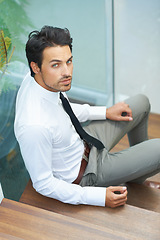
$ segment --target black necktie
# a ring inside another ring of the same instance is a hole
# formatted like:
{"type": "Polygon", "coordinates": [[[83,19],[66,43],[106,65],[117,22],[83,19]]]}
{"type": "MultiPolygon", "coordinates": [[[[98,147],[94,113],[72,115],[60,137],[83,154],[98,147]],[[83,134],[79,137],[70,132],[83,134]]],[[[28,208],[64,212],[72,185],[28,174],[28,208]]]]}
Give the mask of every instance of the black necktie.
{"type": "Polygon", "coordinates": [[[91,136],[86,132],[85,132],[76,116],[75,115],[67,99],[68,98],[65,98],[63,94],[60,91],[60,98],[62,102],[64,109],[69,116],[77,132],[81,138],[82,139],[86,141],[89,145],[94,145],[97,149],[101,150],[101,149],[105,148],[102,142],[95,138],[91,136]]]}

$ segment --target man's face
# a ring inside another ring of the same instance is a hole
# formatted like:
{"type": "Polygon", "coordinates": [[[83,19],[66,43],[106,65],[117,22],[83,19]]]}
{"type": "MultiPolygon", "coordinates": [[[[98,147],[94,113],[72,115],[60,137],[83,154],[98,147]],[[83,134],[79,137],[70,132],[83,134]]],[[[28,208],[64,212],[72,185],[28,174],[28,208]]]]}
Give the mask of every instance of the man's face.
{"type": "Polygon", "coordinates": [[[68,45],[64,46],[49,47],[45,48],[43,52],[41,69],[38,68],[38,72],[35,75],[35,79],[41,86],[50,91],[57,92],[62,91],[62,92],[70,90],[71,86],[73,68],[72,57],[71,51],[68,45]]]}

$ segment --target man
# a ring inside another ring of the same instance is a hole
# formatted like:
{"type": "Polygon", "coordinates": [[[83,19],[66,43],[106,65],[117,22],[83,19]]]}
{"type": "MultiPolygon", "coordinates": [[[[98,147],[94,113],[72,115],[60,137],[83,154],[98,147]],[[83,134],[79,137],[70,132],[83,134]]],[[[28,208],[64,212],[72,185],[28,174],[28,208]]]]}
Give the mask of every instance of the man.
{"type": "Polygon", "coordinates": [[[83,129],[100,141],[101,148],[84,140],[79,134],[77,128],[68,114],[63,101],[66,101],[66,93],[71,87],[73,66],[72,59],[72,39],[67,29],[54,28],[49,26],[45,26],[39,31],[34,31],[30,33],[28,41],[26,45],[26,53],[31,72],[31,77],[29,73],[22,83],[17,96],[15,124],[15,134],[19,143],[22,155],[35,189],[40,193],[46,196],[71,204],[87,204],[100,206],[115,207],[120,206],[125,204],[127,199],[127,189],[120,184],[130,181],[141,183],[148,177],[160,171],[160,139],[148,140],[147,131],[147,124],[150,105],[148,100],[144,95],[139,95],[117,104],[110,108],[76,104],[71,104],[73,111],[80,122],[84,122],[88,120],[95,120],[83,129]],[[127,132],[131,147],[123,151],[115,153],[110,153],[110,151],[127,132]]]}

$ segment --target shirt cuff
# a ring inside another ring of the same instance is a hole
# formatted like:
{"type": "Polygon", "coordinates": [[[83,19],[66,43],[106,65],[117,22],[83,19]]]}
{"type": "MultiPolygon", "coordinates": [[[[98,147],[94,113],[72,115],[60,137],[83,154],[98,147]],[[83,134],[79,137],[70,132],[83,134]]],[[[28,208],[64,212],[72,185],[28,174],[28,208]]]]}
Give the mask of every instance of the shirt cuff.
{"type": "Polygon", "coordinates": [[[103,206],[103,207],[105,206],[106,196],[106,188],[102,187],[83,187],[83,188],[85,192],[84,197],[85,195],[84,204],[99,206],[103,206]]]}
{"type": "Polygon", "coordinates": [[[89,119],[87,120],[105,120],[106,118],[106,107],[104,106],[91,106],[89,109],[89,119]]]}

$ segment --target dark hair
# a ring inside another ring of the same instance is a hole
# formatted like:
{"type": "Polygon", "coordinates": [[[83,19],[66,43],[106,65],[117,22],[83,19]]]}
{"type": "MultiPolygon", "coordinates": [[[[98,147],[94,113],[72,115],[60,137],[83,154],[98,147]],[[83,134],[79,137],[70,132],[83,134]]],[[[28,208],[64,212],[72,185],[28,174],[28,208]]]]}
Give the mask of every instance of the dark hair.
{"type": "Polygon", "coordinates": [[[72,52],[72,38],[71,38],[69,30],[66,28],[63,29],[55,27],[49,26],[45,26],[40,30],[42,31],[33,31],[29,34],[27,43],[26,44],[26,55],[31,72],[31,76],[33,77],[35,75],[30,66],[30,64],[32,61],[38,64],[38,67],[41,68],[42,61],[43,51],[46,47],[51,47],[59,45],[62,46],[68,45],[72,52]]]}

